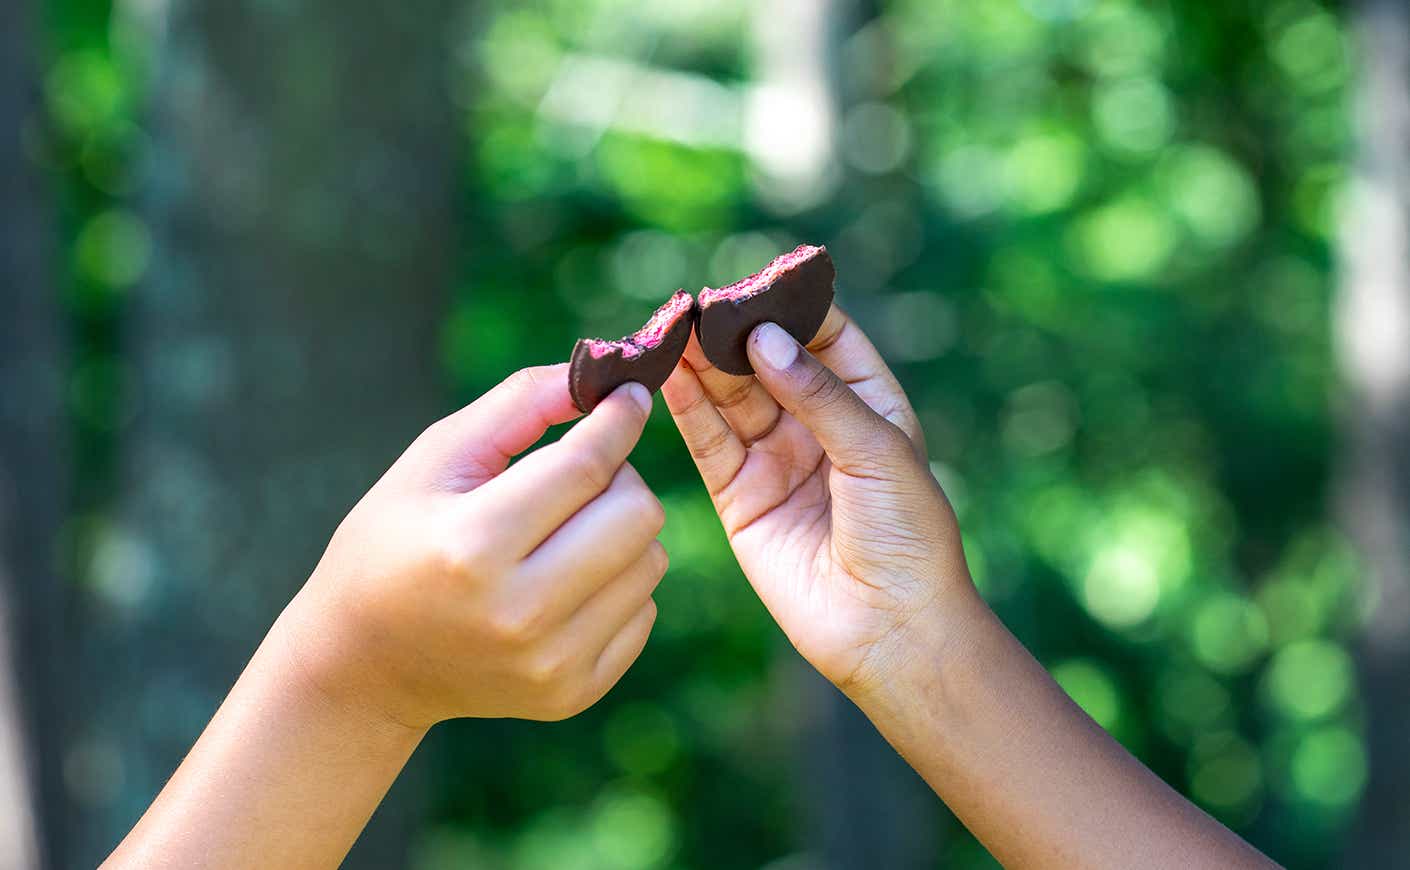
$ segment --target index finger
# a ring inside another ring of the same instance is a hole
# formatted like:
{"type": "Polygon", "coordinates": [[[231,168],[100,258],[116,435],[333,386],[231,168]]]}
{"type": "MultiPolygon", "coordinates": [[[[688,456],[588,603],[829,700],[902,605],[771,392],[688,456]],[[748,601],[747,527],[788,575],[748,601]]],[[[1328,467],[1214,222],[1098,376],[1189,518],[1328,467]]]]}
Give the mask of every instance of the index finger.
{"type": "Polygon", "coordinates": [[[568,364],[560,364],[520,369],[467,406],[435,423],[419,439],[435,456],[430,465],[436,472],[436,479],[455,491],[471,490],[503,471],[512,457],[531,447],[551,426],[572,420],[581,414],[573,404],[568,391],[568,364]]]}
{"type": "Polygon", "coordinates": [[[806,348],[841,379],[876,412],[902,429],[921,451],[925,450],[924,438],[914,411],[902,387],[875,347],[859,326],[835,303],[830,309],[823,323],[806,348]]]}
{"type": "Polygon", "coordinates": [[[582,507],[607,489],[640,437],[651,407],[651,394],[640,384],[630,383],[618,388],[557,442],[533,452],[470,495],[475,499],[477,519],[517,558],[529,553],[582,507]]]}

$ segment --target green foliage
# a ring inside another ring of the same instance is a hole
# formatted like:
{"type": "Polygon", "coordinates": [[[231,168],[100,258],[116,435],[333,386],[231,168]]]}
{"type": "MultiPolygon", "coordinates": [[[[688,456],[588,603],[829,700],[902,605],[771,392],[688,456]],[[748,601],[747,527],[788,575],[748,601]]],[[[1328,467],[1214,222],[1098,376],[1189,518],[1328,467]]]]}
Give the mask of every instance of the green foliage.
{"type": "MultiPolygon", "coordinates": [[[[892,0],[836,48],[841,100],[835,188],[819,206],[779,214],[742,135],[735,144],[681,142],[665,119],[655,141],[634,110],[606,102],[566,119],[545,110],[545,95],[572,84],[564,56],[613,58],[746,92],[760,70],[746,39],[694,56],[656,57],[651,46],[680,41],[679,25],[652,3],[502,4],[466,37],[490,88],[466,117],[476,234],[462,304],[513,335],[527,317],[539,337],[461,381],[472,394],[512,365],[561,358],[577,334],[619,335],[675,287],[720,282],[758,267],[775,250],[801,240],[827,242],[839,262],[841,298],[883,346],[922,412],[938,473],[959,510],[977,580],[991,601],[1083,706],[1177,787],[1290,865],[1320,866],[1331,857],[1360,779],[1329,784],[1334,763],[1363,770],[1357,691],[1345,648],[1355,567],[1326,519],[1333,371],[1327,337],[1333,202],[1346,153],[1347,39],[1337,13],[1311,3],[951,2],[892,0]],[[532,187],[533,217],[521,206],[532,187]]],[[[773,669],[783,646],[730,561],[702,493],[668,423],[653,424],[636,460],[667,501],[673,569],[661,591],[662,631],[602,715],[604,740],[621,776],[649,783],[676,818],[678,842],[659,866],[756,866],[797,848],[796,831],[765,827],[761,837],[699,838],[748,801],[760,807],[793,806],[796,763],[775,740],[773,669]],[[641,759],[621,766],[619,707],[641,721],[641,759]],[[707,734],[735,716],[756,725],[718,755],[707,734]],[[644,712],[640,701],[705,694],[712,704],[644,712]],[[709,781],[681,774],[708,759],[709,781]],[[717,670],[731,658],[732,682],[719,684],[717,670]],[[719,781],[741,786],[722,804],[719,781]]],[[[501,826],[447,808],[443,823],[510,851],[535,829],[516,816],[501,826]]],[[[748,5],[725,3],[683,14],[707,34],[748,34],[748,5]]],[[[599,787],[560,807],[588,825],[599,787]]],[[[980,853],[956,848],[947,860],[959,867],[980,853]]]]}
{"type": "MultiPolygon", "coordinates": [[[[1328,336],[1334,207],[1347,152],[1346,90],[1353,63],[1341,13],[1312,0],[1220,4],[1186,0],[884,0],[871,20],[837,21],[830,82],[839,103],[833,150],[806,197],[791,206],[768,174],[746,115],[765,65],[744,0],[485,0],[466,18],[448,74],[462,120],[465,239],[461,281],[440,349],[447,371],[467,399],[520,366],[564,359],[577,335],[626,333],[675,288],[727,282],[798,241],[826,242],[838,262],[841,300],[879,342],[921,412],[937,474],[960,515],[973,572],[984,594],[1080,704],[1176,787],[1290,867],[1327,867],[1336,855],[1366,775],[1360,699],[1347,651],[1356,565],[1327,518],[1334,374],[1328,336]]],[[[759,867],[800,847],[797,732],[785,643],[742,579],[671,423],[659,408],[633,461],[666,502],[672,571],[659,591],[659,626],[641,661],[607,700],[577,720],[552,726],[462,721],[443,730],[432,825],[418,851],[420,867],[759,867]]],[[[50,0],[54,48],[45,81],[56,146],[46,153],[64,180],[70,299],[81,356],[72,387],[77,421],[100,432],[122,408],[102,397],[122,381],[110,318],[153,254],[146,227],[127,205],[145,140],[134,120],[143,73],[102,2],[50,0]]],[[[994,866],[955,824],[946,866],[994,866]]]]}
{"type": "Polygon", "coordinates": [[[68,314],[71,367],[66,398],[71,420],[75,516],[65,529],[64,568],[76,577],[100,541],[101,514],[113,495],[116,478],[116,432],[132,415],[128,368],[120,352],[120,318],[126,295],[143,279],[153,253],[148,226],[128,201],[140,191],[148,141],[140,123],[145,72],[136,23],[130,16],[115,15],[110,0],[48,0],[38,27],[45,37],[47,61],[41,72],[43,110],[21,132],[30,156],[51,178],[65,246],[55,272],[60,278],[61,299],[68,314]]]}

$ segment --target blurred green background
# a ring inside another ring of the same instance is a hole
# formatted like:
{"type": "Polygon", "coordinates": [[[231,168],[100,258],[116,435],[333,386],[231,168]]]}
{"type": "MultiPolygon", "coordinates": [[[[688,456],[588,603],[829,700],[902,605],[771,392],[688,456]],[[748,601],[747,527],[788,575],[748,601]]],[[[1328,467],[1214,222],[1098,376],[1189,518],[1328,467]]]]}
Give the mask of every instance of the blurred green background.
{"type": "MultiPolygon", "coordinates": [[[[798,242],[826,243],[839,266],[839,298],[890,359],[923,419],[935,471],[959,513],[974,578],[1000,615],[1089,713],[1177,789],[1290,868],[1333,867],[1346,850],[1370,768],[1354,654],[1359,563],[1331,517],[1338,378],[1331,337],[1338,194],[1354,153],[1349,104],[1358,59],[1344,11],[1328,3],[1099,0],[708,0],[458,0],[425,6],[299,2],[184,3],[45,0],[36,22],[42,113],[24,132],[54,194],[55,268],[69,360],[63,402],[72,480],[60,551],[77,618],[121,623],[112,645],[75,654],[93,682],[116,680],[103,667],[191,619],[158,576],[223,573],[227,553],[166,568],[161,533],[145,543],[127,488],[148,476],[130,443],[167,445],[151,385],[219,383],[246,359],[281,359],[280,320],[304,320],[327,344],[257,384],[291,396],[276,415],[246,408],[239,387],[221,394],[222,412],[273,453],[292,414],[325,414],[313,382],[351,387],[353,407],[280,474],[242,470],[240,450],[217,454],[235,480],[259,479],[263,509],[278,510],[293,489],[332,488],[326,511],[279,520],[302,543],[274,580],[247,564],[232,583],[269,588],[263,603],[230,616],[229,656],[152,703],[181,721],[166,755],[135,761],[151,710],[107,732],[79,713],[60,766],[73,815],[64,864],[89,866],[140,811],[205,718],[344,510],[421,426],[522,366],[564,359],[577,335],[623,335],[676,288],[728,283],[798,242]],[[323,259],[372,263],[383,294],[360,331],[338,332],[364,303],[323,259]],[[240,323],[226,351],[162,356],[190,307],[210,334],[240,323]],[[384,359],[426,402],[409,411],[353,362],[384,359]],[[364,419],[389,428],[375,450],[335,462],[364,419]]],[[[660,622],[641,660],[605,702],[569,723],[457,722],[440,727],[395,803],[406,808],[390,837],[415,868],[864,867],[829,852],[841,800],[813,776],[820,764],[863,790],[866,734],[812,725],[851,714],[809,678],[740,575],[670,419],[659,406],[632,460],[666,503],[672,568],[658,595],[660,622]]],[[[934,799],[888,773],[873,779],[922,844],[895,866],[990,867],[994,863],[934,799]]],[[[201,654],[173,640],[123,677],[143,685],[150,668],[201,654]]]]}

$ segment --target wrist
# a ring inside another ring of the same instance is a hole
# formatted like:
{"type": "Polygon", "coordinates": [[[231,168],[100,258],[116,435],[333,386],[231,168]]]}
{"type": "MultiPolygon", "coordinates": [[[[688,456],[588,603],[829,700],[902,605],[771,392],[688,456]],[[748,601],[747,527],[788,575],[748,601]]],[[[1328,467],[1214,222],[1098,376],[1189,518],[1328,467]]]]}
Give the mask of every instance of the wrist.
{"type": "Polygon", "coordinates": [[[344,731],[362,733],[392,745],[408,740],[414,747],[430,728],[398,713],[378,692],[373,668],[348,651],[336,628],[328,628],[306,613],[302,596],[296,596],[272,627],[256,657],[269,658],[268,670],[282,683],[293,701],[308,709],[318,711],[344,731]],[[361,674],[361,680],[349,679],[353,674],[361,674]]]}
{"type": "MultiPolygon", "coordinates": [[[[887,722],[900,722],[938,703],[956,711],[962,706],[962,692],[967,682],[965,673],[999,621],[968,580],[934,597],[929,604],[894,626],[868,652],[868,665],[862,677],[850,685],[838,687],[881,728],[887,722]]],[[[927,709],[925,716],[933,716],[935,711],[927,709]]]]}
{"type": "Polygon", "coordinates": [[[155,802],[105,866],[333,866],[339,862],[418,745],[423,733],[370,715],[357,706],[339,702],[307,677],[291,623],[282,616],[265,638],[224,702],[155,802]]]}

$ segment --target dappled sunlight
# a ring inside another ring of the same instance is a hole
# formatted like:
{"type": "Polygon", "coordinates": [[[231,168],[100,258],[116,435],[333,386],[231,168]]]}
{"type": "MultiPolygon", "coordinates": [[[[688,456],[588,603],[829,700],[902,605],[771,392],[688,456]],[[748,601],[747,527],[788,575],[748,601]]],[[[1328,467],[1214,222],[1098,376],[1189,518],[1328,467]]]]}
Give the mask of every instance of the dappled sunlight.
{"type": "MultiPolygon", "coordinates": [[[[980,592],[1079,705],[1173,786],[1295,870],[1334,865],[1373,769],[1356,631],[1378,605],[1364,565],[1331,517],[1341,386],[1335,353],[1368,396],[1405,394],[1404,293],[1344,298],[1338,335],[1330,327],[1338,268],[1377,287],[1399,286],[1404,257],[1338,260],[1338,244],[1403,237],[1402,201],[1353,167],[1349,99],[1359,52],[1341,8],[1310,0],[1243,5],[1123,0],[887,0],[857,8],[807,0],[493,0],[459,4],[441,30],[450,191],[422,191],[352,249],[396,253],[399,238],[445,238],[447,292],[424,374],[467,402],[515,368],[564,360],[579,335],[622,335],[675,290],[726,286],[800,243],[826,244],[837,265],[837,298],[895,370],[925,430],[930,466],[959,517],[970,572],[980,592]]],[[[647,651],[613,695],[557,730],[506,731],[493,723],[455,723],[446,739],[449,770],[434,781],[416,869],[794,866],[821,813],[803,787],[819,744],[806,730],[828,715],[790,668],[798,661],[741,573],[677,431],[659,401],[631,461],[664,503],[671,571],[656,594],[659,616],[647,651]]],[[[152,212],[185,183],[163,163],[164,110],[234,97],[206,89],[202,63],[166,48],[183,90],[150,107],[155,48],[105,20],[64,24],[38,84],[45,119],[24,132],[27,152],[60,187],[62,294],[75,356],[63,389],[82,506],[64,527],[64,571],[87,607],[160,635],[175,580],[163,572],[162,540],[208,540],[229,523],[210,467],[173,446],[150,477],[176,518],[155,537],[120,513],[134,464],[124,440],[168,392],[198,405],[241,398],[224,335],[193,335],[134,360],[133,305],[165,296],[162,310],[178,319],[208,268],[152,212]]],[[[334,243],[352,219],[337,195],[375,185],[381,168],[332,159],[367,131],[341,128],[303,146],[327,158],[328,176],[299,198],[273,199],[281,181],[233,131],[213,126],[198,138],[223,158],[211,223],[300,233],[313,248],[334,243]]],[[[62,765],[70,798],[113,819],[168,773],[144,770],[115,735],[98,728],[74,738],[62,765]]],[[[268,514],[299,523],[287,490],[321,493],[338,470],[301,462],[260,484],[268,514]]],[[[310,364],[288,337],[271,334],[257,345],[292,395],[310,364]]],[[[183,728],[211,698],[172,682],[132,703],[183,710],[183,728]]],[[[309,79],[239,95],[299,116],[299,89],[320,86],[309,79]]],[[[946,866],[972,867],[969,834],[945,818],[946,866]]],[[[253,234],[245,257],[252,282],[280,264],[253,234]]],[[[347,353],[378,360],[380,334],[347,353]]],[[[381,419],[386,396],[367,395],[367,416],[381,419]]],[[[207,551],[210,571],[224,571],[229,554],[207,551]]],[[[77,15],[72,1],[55,2],[55,20],[77,15]]],[[[289,287],[290,311],[315,288],[289,287]]],[[[250,564],[229,583],[261,583],[250,564]]]]}

